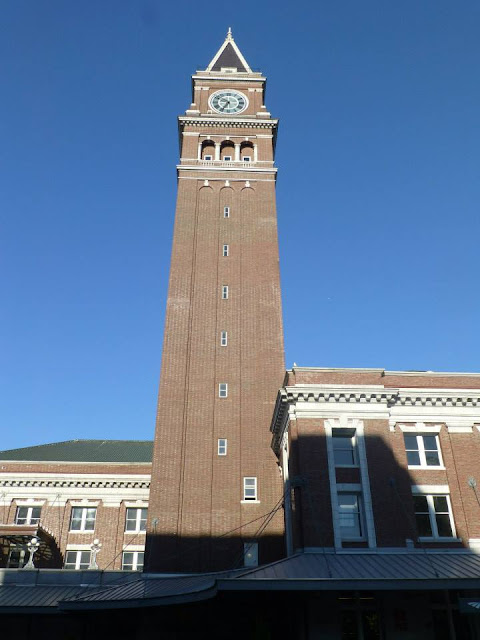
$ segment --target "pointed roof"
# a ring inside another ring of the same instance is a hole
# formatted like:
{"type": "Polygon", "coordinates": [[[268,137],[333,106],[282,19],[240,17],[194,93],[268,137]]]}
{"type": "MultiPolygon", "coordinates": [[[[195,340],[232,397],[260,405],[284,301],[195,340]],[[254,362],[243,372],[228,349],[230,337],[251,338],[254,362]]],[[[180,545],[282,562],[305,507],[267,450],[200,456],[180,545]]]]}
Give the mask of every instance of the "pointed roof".
{"type": "Polygon", "coordinates": [[[220,71],[224,68],[235,69],[239,72],[253,73],[235,42],[230,28],[229,28],[224,42],[208,66],[206,71],[220,71]]]}

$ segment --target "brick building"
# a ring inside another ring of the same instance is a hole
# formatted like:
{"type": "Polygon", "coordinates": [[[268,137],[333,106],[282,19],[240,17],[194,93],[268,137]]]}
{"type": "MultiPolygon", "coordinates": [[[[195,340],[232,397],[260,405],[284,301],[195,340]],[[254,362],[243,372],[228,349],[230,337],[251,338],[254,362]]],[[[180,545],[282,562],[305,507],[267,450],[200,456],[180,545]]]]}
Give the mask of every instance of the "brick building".
{"type": "Polygon", "coordinates": [[[179,119],[180,141],[177,205],[155,439],[153,443],[78,441],[0,452],[3,565],[24,564],[32,536],[41,540],[34,565],[71,569],[39,573],[4,570],[0,606],[15,614],[28,607],[21,584],[36,586],[35,606],[43,612],[54,606],[65,614],[44,624],[48,631],[85,639],[108,633],[144,638],[161,624],[163,637],[222,637],[243,638],[293,637],[344,640],[480,640],[480,430],[480,374],[296,367],[284,373],[275,199],[274,156],[277,124],[265,107],[265,76],[251,70],[230,33],[208,66],[193,76],[191,105],[179,119]],[[144,574],[132,575],[144,565],[144,574]]]}

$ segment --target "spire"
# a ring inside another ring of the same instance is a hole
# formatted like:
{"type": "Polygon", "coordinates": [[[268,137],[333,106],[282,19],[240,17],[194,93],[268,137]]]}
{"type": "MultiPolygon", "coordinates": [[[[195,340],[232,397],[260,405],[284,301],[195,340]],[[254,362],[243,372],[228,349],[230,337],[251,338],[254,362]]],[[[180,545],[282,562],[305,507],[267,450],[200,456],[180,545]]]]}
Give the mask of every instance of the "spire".
{"type": "Polygon", "coordinates": [[[231,28],[229,26],[227,34],[224,42],[208,66],[206,71],[210,71],[221,72],[222,69],[235,69],[239,72],[248,73],[252,72],[249,66],[235,42],[233,37],[231,28]]]}

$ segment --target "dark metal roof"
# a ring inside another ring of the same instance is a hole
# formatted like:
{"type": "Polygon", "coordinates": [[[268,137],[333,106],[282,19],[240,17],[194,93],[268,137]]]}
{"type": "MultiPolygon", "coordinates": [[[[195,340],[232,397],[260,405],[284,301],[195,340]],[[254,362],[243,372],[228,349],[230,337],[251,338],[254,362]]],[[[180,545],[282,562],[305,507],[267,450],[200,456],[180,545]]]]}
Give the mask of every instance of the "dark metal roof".
{"type": "Polygon", "coordinates": [[[212,71],[219,71],[223,68],[235,68],[240,71],[246,72],[247,70],[241,61],[234,49],[231,43],[228,43],[216,62],[212,68],[212,71]]]}
{"type": "Polygon", "coordinates": [[[480,588],[480,555],[469,552],[421,552],[379,553],[309,553],[299,554],[266,566],[246,572],[227,585],[223,580],[218,588],[236,589],[241,584],[255,589],[276,588],[286,589],[307,588],[325,588],[329,589],[344,588],[394,588],[398,589],[411,588],[447,588],[451,587],[480,588]]]}
{"type": "Polygon", "coordinates": [[[76,594],[63,600],[59,605],[63,609],[125,608],[165,605],[183,602],[190,602],[213,597],[216,592],[216,575],[195,575],[176,577],[143,577],[133,582],[111,586],[94,592],[80,595],[76,594]]]}
{"type": "Polygon", "coordinates": [[[151,463],[152,457],[153,441],[121,440],[71,440],[66,441],[8,450],[0,452],[0,460],[31,461],[82,462],[104,462],[151,463]]]}

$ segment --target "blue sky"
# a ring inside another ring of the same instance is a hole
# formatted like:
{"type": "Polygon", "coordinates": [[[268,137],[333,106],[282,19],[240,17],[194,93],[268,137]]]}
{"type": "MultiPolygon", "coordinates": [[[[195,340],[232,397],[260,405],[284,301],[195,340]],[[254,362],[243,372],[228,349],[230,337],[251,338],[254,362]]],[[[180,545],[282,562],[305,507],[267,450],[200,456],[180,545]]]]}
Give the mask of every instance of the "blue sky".
{"type": "Polygon", "coordinates": [[[2,221],[1,272],[3,307],[1,318],[2,375],[0,449],[74,438],[152,438],[153,432],[176,190],[175,167],[178,158],[177,117],[190,105],[190,74],[207,64],[223,41],[228,25],[250,65],[268,75],[267,107],[280,121],[277,153],[279,230],[287,365],[479,371],[479,217],[480,5],[476,2],[427,1],[251,2],[209,5],[132,0],[7,0],[2,3],[0,55],[3,95],[0,105],[0,184],[2,221]]]}

